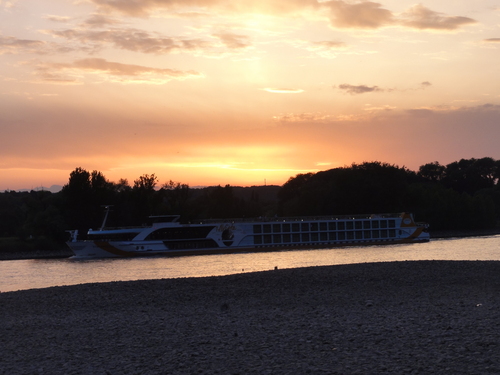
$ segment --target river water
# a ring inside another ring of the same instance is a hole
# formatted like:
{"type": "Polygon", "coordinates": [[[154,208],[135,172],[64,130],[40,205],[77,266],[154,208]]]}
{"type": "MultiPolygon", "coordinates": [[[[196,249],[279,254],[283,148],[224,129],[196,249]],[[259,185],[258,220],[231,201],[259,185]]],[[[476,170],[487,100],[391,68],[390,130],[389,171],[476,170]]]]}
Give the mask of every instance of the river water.
{"type": "Polygon", "coordinates": [[[492,236],[444,239],[435,239],[427,243],[363,247],[354,247],[311,250],[196,256],[190,256],[174,258],[162,257],[115,259],[100,259],[88,260],[60,259],[0,261],[0,292],[4,292],[75,284],[116,281],[188,277],[217,276],[248,272],[264,271],[275,269],[307,267],[329,265],[414,260],[500,260],[500,235],[492,236]]]}

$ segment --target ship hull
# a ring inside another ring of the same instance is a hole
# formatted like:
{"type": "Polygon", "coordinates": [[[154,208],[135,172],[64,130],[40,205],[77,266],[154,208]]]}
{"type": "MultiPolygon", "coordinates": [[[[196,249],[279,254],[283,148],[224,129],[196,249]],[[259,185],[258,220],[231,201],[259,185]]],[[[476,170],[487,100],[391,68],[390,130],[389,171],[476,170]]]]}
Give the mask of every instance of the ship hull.
{"type": "Polygon", "coordinates": [[[402,239],[388,239],[376,241],[349,241],[333,243],[318,243],[283,245],[256,246],[228,247],[222,247],[199,249],[193,249],[171,250],[165,247],[164,248],[152,247],[142,250],[135,247],[144,245],[138,245],[133,248],[129,245],[125,245],[118,242],[86,241],[76,242],[67,242],[68,245],[75,255],[74,258],[113,258],[136,257],[159,256],[172,257],[201,255],[268,252],[301,250],[324,249],[328,249],[348,247],[375,246],[429,242],[429,238],[411,239],[404,238],[402,239]]]}

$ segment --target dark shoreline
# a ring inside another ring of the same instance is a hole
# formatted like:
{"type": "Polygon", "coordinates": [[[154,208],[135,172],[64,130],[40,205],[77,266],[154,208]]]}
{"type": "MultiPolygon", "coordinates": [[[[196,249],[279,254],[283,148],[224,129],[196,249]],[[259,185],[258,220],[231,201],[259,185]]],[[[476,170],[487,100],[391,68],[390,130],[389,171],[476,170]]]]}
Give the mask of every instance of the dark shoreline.
{"type": "Polygon", "coordinates": [[[460,231],[454,230],[430,231],[431,236],[431,240],[441,238],[452,238],[473,237],[490,236],[499,235],[500,231],[499,227],[494,229],[476,230],[462,230],[460,231]]]}
{"type": "Polygon", "coordinates": [[[68,258],[74,255],[69,249],[59,249],[57,250],[38,250],[12,251],[4,251],[0,252],[0,261],[16,260],[39,259],[49,259],[64,258],[68,258]]]}
{"type": "Polygon", "coordinates": [[[0,293],[0,364],[0,373],[8,375],[32,373],[63,374],[277,374],[428,374],[437,373],[470,374],[500,373],[500,261],[407,261],[288,269],[215,277],[135,281],[79,285],[0,293]]]}

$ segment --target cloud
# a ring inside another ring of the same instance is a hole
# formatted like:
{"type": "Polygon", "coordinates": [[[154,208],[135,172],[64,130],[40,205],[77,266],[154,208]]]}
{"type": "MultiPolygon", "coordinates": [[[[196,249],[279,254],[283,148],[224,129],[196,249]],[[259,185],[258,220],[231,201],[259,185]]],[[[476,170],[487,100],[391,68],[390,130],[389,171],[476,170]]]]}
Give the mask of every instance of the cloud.
{"type": "Polygon", "coordinates": [[[375,92],[402,92],[416,90],[424,90],[432,86],[431,82],[426,81],[419,83],[419,86],[411,88],[381,88],[377,86],[358,85],[342,84],[338,86],[333,86],[334,90],[336,88],[352,95],[356,95],[361,94],[375,92]]]}
{"type": "Polygon", "coordinates": [[[145,17],[163,10],[168,11],[168,16],[195,16],[226,13],[231,14],[262,14],[282,17],[294,14],[304,16],[310,12],[326,16],[330,21],[331,26],[335,28],[366,29],[376,29],[389,26],[401,26],[424,30],[455,30],[463,26],[476,23],[474,19],[458,16],[449,16],[431,10],[420,4],[414,6],[399,16],[397,16],[390,10],[383,8],[382,4],[373,1],[313,0],[245,0],[237,1],[223,0],[95,0],[89,0],[105,12],[116,12],[135,17],[145,17]]]}
{"type": "Polygon", "coordinates": [[[187,73],[171,69],[159,69],[137,65],[125,64],[114,62],[110,62],[101,58],[88,58],[75,61],[71,66],[79,69],[98,72],[104,72],[111,75],[128,76],[140,76],[146,74],[158,74],[176,78],[183,78],[187,76],[198,75],[200,74],[192,72],[187,73]]]}
{"type": "Polygon", "coordinates": [[[326,7],[330,10],[329,18],[333,27],[340,28],[375,29],[383,27],[400,25],[406,27],[423,30],[427,29],[452,31],[464,26],[476,23],[478,22],[470,17],[454,16],[449,16],[429,9],[420,4],[415,5],[402,14],[400,17],[395,16],[390,10],[383,8],[380,3],[365,1],[350,3],[345,2],[341,0],[330,0],[332,1],[320,2],[321,6],[326,7]]]}
{"type": "Polygon", "coordinates": [[[156,11],[164,9],[171,11],[183,8],[187,8],[196,11],[208,8],[215,8],[229,12],[240,12],[266,14],[281,14],[301,11],[308,7],[317,7],[318,3],[317,0],[267,0],[245,1],[217,0],[143,0],[139,1],[123,0],[89,0],[105,11],[116,11],[130,16],[139,17],[144,17],[156,11]]]}
{"type": "Polygon", "coordinates": [[[187,50],[191,51],[202,48],[207,48],[211,43],[197,39],[186,40],[171,38],[166,38],[158,36],[154,36],[145,31],[136,29],[112,29],[110,30],[100,31],[78,30],[52,31],[53,35],[59,36],[64,38],[77,40],[83,43],[95,43],[99,45],[105,43],[109,43],[117,48],[136,52],[160,54],[164,54],[187,50]]]}
{"type": "Polygon", "coordinates": [[[359,85],[342,84],[338,86],[339,89],[344,91],[352,95],[362,94],[372,92],[377,92],[384,91],[377,86],[373,86],[359,85]]]}
{"type": "Polygon", "coordinates": [[[338,49],[345,48],[346,44],[344,42],[334,41],[318,41],[316,42],[311,42],[311,49],[325,49],[329,50],[334,49],[338,49]]]}
{"type": "Polygon", "coordinates": [[[35,73],[39,78],[32,83],[41,83],[59,85],[79,85],[84,84],[79,77],[66,74],[63,74],[63,70],[61,66],[56,67],[52,64],[39,64],[35,69],[35,73]]]}
{"type": "Polygon", "coordinates": [[[101,58],[88,58],[74,61],[73,63],[42,63],[37,66],[37,72],[44,83],[71,84],[76,84],[80,83],[82,74],[91,74],[103,76],[114,82],[127,83],[138,83],[163,84],[174,79],[181,80],[189,78],[197,78],[203,76],[199,73],[194,71],[181,71],[173,69],[162,69],[130,64],[124,64],[115,62],[111,62],[101,58]]]}
{"type": "Polygon", "coordinates": [[[116,48],[131,51],[149,54],[155,54],[159,55],[184,52],[221,55],[220,46],[233,53],[237,53],[241,50],[251,46],[249,37],[226,32],[216,34],[212,35],[217,38],[218,42],[210,41],[197,38],[191,39],[185,39],[177,37],[165,37],[142,30],[131,28],[112,28],[114,29],[102,30],[70,29],[58,31],[54,30],[44,31],[54,36],[65,38],[69,40],[74,40],[87,45],[92,45],[94,49],[99,49],[105,44],[110,44],[116,48]]]}
{"type": "Polygon", "coordinates": [[[287,42],[294,47],[306,50],[315,53],[315,54],[324,58],[335,58],[344,50],[348,49],[346,43],[340,41],[330,40],[318,41],[296,40],[291,40],[287,42]]]}
{"type": "Polygon", "coordinates": [[[319,113],[298,113],[300,114],[292,113],[288,113],[284,114],[273,116],[273,120],[280,122],[315,122],[330,119],[330,115],[319,113]]]}
{"type": "Polygon", "coordinates": [[[86,19],[83,23],[84,26],[94,28],[99,28],[107,26],[112,25],[120,24],[121,22],[111,17],[99,14],[92,14],[91,16],[86,19]]]}
{"type": "Polygon", "coordinates": [[[249,41],[249,37],[244,35],[240,35],[229,33],[221,33],[212,35],[219,38],[224,45],[228,48],[233,50],[236,49],[244,49],[250,47],[251,43],[249,41]]]}
{"type": "Polygon", "coordinates": [[[397,109],[397,107],[389,105],[376,106],[366,105],[364,109],[363,107],[363,110],[369,112],[374,113],[382,111],[389,112],[387,111],[392,111],[397,109]]]}
{"type": "Polygon", "coordinates": [[[418,3],[402,14],[401,24],[411,28],[423,30],[447,30],[452,31],[466,25],[477,23],[477,21],[471,18],[459,16],[448,16],[438,12],[433,11],[418,3]]]}
{"type": "Polygon", "coordinates": [[[488,43],[500,43],[500,38],[487,38],[489,39],[484,39],[483,42],[488,43]]]}
{"type": "Polygon", "coordinates": [[[340,0],[321,1],[315,0],[244,0],[240,1],[222,0],[133,0],[90,0],[102,10],[107,12],[112,11],[136,17],[144,17],[162,10],[168,10],[169,15],[183,14],[178,10],[186,10],[186,14],[194,13],[199,16],[200,11],[213,10],[222,13],[266,14],[280,17],[292,14],[304,15],[306,11],[322,12],[326,9],[332,26],[342,28],[368,28],[373,29],[393,23],[393,15],[388,9],[383,9],[379,3],[364,1],[352,3],[340,0]]]}
{"type": "MultiPolygon", "coordinates": [[[[30,39],[21,39],[14,37],[0,35],[0,55],[5,54],[13,54],[17,55],[22,54],[26,54],[47,55],[55,53],[66,53],[74,51],[73,47],[62,45],[56,43],[30,39]]],[[[82,51],[88,52],[88,48],[81,48],[82,51]]]]}
{"type": "Polygon", "coordinates": [[[40,54],[44,53],[43,49],[46,45],[46,43],[42,41],[37,40],[21,39],[15,37],[1,36],[0,34],[0,55],[5,54],[33,53],[40,54]]]}
{"type": "Polygon", "coordinates": [[[262,90],[272,93],[283,93],[287,94],[291,93],[293,94],[300,93],[301,93],[305,90],[300,89],[286,88],[265,88],[262,90]]]}
{"type": "Polygon", "coordinates": [[[395,21],[393,14],[388,10],[381,7],[381,4],[369,1],[365,1],[356,3],[349,3],[339,0],[335,0],[331,1],[323,2],[320,4],[330,10],[329,18],[333,27],[344,28],[351,28],[374,29],[385,26],[392,25],[395,21]]]}
{"type": "Polygon", "coordinates": [[[50,15],[45,15],[43,18],[53,22],[60,23],[67,23],[71,21],[71,18],[66,16],[50,15]]]}
{"type": "Polygon", "coordinates": [[[150,11],[154,8],[161,7],[168,7],[168,3],[172,3],[174,2],[166,1],[145,0],[137,1],[132,1],[124,0],[126,1],[114,0],[89,0],[105,11],[115,11],[131,16],[144,16],[148,15],[150,11]]]}
{"type": "Polygon", "coordinates": [[[8,1],[0,0],[0,8],[2,8],[2,7],[6,10],[8,10],[15,7],[17,2],[17,0],[12,0],[8,1]]]}

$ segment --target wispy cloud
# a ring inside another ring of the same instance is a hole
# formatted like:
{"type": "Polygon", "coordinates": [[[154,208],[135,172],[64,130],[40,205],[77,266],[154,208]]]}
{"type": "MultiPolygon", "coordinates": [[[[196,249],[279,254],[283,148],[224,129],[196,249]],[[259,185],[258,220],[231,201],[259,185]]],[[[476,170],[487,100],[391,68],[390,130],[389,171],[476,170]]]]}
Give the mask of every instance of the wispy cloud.
{"type": "Polygon", "coordinates": [[[469,17],[455,16],[449,16],[429,9],[420,4],[417,4],[402,14],[402,19],[401,24],[408,27],[423,30],[440,30],[453,31],[463,26],[477,23],[477,21],[469,17]]]}
{"type": "Polygon", "coordinates": [[[198,38],[166,37],[156,33],[154,34],[143,30],[132,28],[112,28],[104,30],[81,29],[77,28],[76,29],[56,30],[46,30],[45,32],[53,36],[64,38],[68,40],[77,41],[83,44],[87,47],[91,47],[95,50],[99,50],[106,45],[110,45],[115,48],[148,54],[155,54],[159,55],[177,53],[192,53],[206,55],[221,55],[230,51],[237,53],[252,46],[248,36],[236,34],[229,32],[221,32],[212,34],[213,39],[209,40],[198,38]],[[225,50],[221,52],[221,47],[225,50]]]}
{"type": "Polygon", "coordinates": [[[198,11],[201,9],[216,9],[227,12],[236,13],[240,12],[262,14],[286,14],[303,11],[306,8],[313,8],[318,6],[318,1],[314,0],[266,0],[244,1],[218,0],[143,0],[139,1],[121,0],[89,0],[105,11],[116,11],[130,16],[141,17],[147,16],[153,12],[162,10],[177,11],[181,9],[188,9],[192,11],[198,11]]]}
{"type": "Polygon", "coordinates": [[[10,0],[8,1],[4,0],[0,0],[0,8],[3,8],[7,10],[15,7],[18,0],[10,0]]]}
{"type": "Polygon", "coordinates": [[[500,43],[500,38],[487,38],[489,39],[484,39],[483,42],[488,43],[500,43]]]}
{"type": "Polygon", "coordinates": [[[384,91],[377,86],[355,85],[346,84],[342,84],[338,86],[338,89],[344,91],[349,94],[354,95],[367,93],[384,91]]]}
{"type": "Polygon", "coordinates": [[[305,49],[316,52],[318,54],[323,56],[327,56],[336,55],[339,50],[343,50],[347,48],[346,43],[339,41],[329,40],[324,41],[315,41],[309,42],[305,49]]]}
{"type": "Polygon", "coordinates": [[[313,53],[316,55],[326,58],[336,58],[338,55],[340,53],[348,48],[347,44],[343,42],[334,40],[313,41],[303,40],[292,40],[287,42],[295,48],[299,48],[313,53]]]}
{"type": "Polygon", "coordinates": [[[39,40],[21,39],[15,37],[3,36],[0,35],[0,54],[13,54],[28,53],[43,54],[43,47],[47,44],[44,42],[39,40]]]}
{"type": "Polygon", "coordinates": [[[344,42],[336,41],[330,40],[332,41],[316,41],[310,42],[311,47],[309,48],[314,49],[329,49],[327,50],[336,49],[341,49],[346,47],[346,45],[344,42]]]}
{"type": "Polygon", "coordinates": [[[435,30],[448,31],[477,22],[473,19],[461,16],[449,16],[429,9],[420,4],[414,6],[399,16],[390,10],[383,7],[381,3],[370,1],[354,1],[332,0],[327,1],[311,0],[264,0],[242,1],[220,0],[143,0],[139,1],[121,0],[90,0],[104,12],[117,12],[136,17],[144,17],[156,12],[168,10],[168,14],[189,14],[202,15],[209,14],[209,10],[233,14],[237,13],[246,14],[264,14],[279,17],[284,17],[294,14],[304,15],[309,12],[317,17],[319,15],[326,16],[333,28],[368,29],[376,29],[389,26],[400,26],[423,30],[435,30]]]}
{"type": "Polygon", "coordinates": [[[51,35],[78,41],[84,44],[88,44],[92,45],[96,48],[100,48],[105,44],[110,44],[116,48],[138,52],[157,54],[164,54],[208,48],[213,45],[209,42],[198,39],[185,40],[176,38],[171,38],[154,35],[142,30],[130,28],[124,29],[95,30],[75,29],[69,29],[60,31],[52,30],[45,31],[51,35]]]}
{"type": "Polygon", "coordinates": [[[387,112],[397,109],[397,107],[389,105],[378,106],[366,105],[364,109],[366,111],[371,113],[382,112],[382,111],[387,112]]]}
{"type": "Polygon", "coordinates": [[[300,89],[288,88],[264,88],[263,90],[271,93],[275,93],[294,94],[301,93],[305,90],[300,89]]]}
{"type": "Polygon", "coordinates": [[[72,84],[80,83],[82,74],[91,74],[106,77],[111,81],[123,83],[138,83],[163,84],[175,79],[178,80],[203,77],[200,73],[193,71],[181,71],[173,69],[162,69],[130,64],[124,64],[116,62],[111,62],[101,58],[89,58],[85,59],[77,60],[72,63],[41,63],[35,68],[43,83],[72,84]]]}
{"type": "Polygon", "coordinates": [[[87,27],[94,28],[99,28],[106,27],[112,25],[116,25],[121,23],[120,21],[107,15],[97,14],[92,14],[92,15],[85,19],[82,25],[87,27]]]}
{"type": "Polygon", "coordinates": [[[378,86],[357,85],[345,84],[341,84],[337,86],[333,86],[334,89],[338,89],[352,95],[356,95],[368,93],[379,92],[400,92],[416,90],[424,90],[432,86],[431,82],[425,81],[420,83],[417,87],[409,88],[382,88],[378,86]]]}
{"type": "Polygon", "coordinates": [[[273,121],[286,122],[312,122],[326,120],[332,117],[323,113],[288,113],[284,114],[273,116],[273,121]]]}
{"type": "Polygon", "coordinates": [[[50,15],[44,15],[43,18],[53,22],[60,23],[67,23],[71,21],[72,20],[71,17],[66,16],[50,15]]]}
{"type": "Polygon", "coordinates": [[[239,35],[227,32],[223,33],[212,34],[221,40],[221,41],[227,48],[232,49],[243,49],[247,48],[251,46],[250,39],[248,36],[243,35],[239,35]]]}
{"type": "Polygon", "coordinates": [[[394,15],[388,10],[381,7],[381,4],[369,1],[350,3],[338,0],[322,2],[321,5],[329,9],[329,16],[332,27],[347,28],[376,29],[385,26],[392,25],[395,21],[394,15]]]}
{"type": "MultiPolygon", "coordinates": [[[[47,55],[55,53],[66,53],[74,51],[74,47],[41,40],[27,39],[22,39],[15,37],[0,35],[0,55],[5,54],[12,54],[17,55],[24,54],[47,55]]],[[[88,52],[88,48],[81,48],[81,51],[88,52]]]]}

